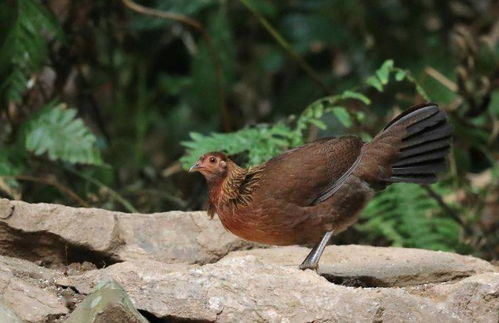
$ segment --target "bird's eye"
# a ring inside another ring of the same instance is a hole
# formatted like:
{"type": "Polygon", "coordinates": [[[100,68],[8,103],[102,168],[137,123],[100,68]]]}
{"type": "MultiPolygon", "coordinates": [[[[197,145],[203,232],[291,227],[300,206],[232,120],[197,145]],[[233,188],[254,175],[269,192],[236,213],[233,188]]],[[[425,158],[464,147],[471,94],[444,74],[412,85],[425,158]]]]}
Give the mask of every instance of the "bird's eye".
{"type": "Polygon", "coordinates": [[[215,157],[210,157],[209,162],[211,163],[215,163],[216,159],[215,157]]]}

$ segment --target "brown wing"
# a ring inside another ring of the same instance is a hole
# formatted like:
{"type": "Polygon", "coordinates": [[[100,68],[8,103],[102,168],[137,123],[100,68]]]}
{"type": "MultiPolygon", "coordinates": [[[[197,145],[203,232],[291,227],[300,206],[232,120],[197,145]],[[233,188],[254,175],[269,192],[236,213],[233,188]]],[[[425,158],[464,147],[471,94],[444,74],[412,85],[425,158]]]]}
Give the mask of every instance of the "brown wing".
{"type": "Polygon", "coordinates": [[[325,138],[291,150],[276,157],[263,164],[263,170],[259,182],[260,188],[259,193],[269,197],[287,201],[299,206],[307,206],[313,204],[316,199],[324,194],[352,165],[357,159],[363,144],[360,138],[351,136],[339,138],[325,138]]]}

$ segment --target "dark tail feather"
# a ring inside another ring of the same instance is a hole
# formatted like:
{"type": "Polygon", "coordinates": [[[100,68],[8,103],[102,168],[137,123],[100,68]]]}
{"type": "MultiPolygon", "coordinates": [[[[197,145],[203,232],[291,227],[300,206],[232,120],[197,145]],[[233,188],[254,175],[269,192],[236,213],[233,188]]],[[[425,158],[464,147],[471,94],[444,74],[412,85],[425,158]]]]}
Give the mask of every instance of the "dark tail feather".
{"type": "Polygon", "coordinates": [[[396,131],[401,128],[405,129],[404,134],[401,139],[400,149],[396,159],[391,165],[391,176],[384,180],[388,182],[408,182],[424,184],[434,183],[437,179],[436,174],[445,170],[447,167],[446,157],[450,150],[452,128],[448,123],[446,114],[435,105],[425,105],[410,109],[398,117],[387,126],[384,131],[389,133],[392,127],[396,131]]]}

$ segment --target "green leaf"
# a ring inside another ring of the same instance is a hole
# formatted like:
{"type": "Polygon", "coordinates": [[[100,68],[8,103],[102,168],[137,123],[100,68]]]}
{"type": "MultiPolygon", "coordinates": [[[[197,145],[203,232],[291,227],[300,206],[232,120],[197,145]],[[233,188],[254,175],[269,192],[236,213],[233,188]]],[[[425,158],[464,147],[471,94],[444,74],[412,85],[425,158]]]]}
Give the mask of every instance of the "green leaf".
{"type": "Polygon", "coordinates": [[[0,31],[0,75],[4,75],[0,82],[0,100],[19,102],[23,93],[26,89],[28,85],[28,75],[39,70],[48,58],[48,41],[50,38],[55,39],[62,39],[61,29],[56,20],[50,12],[36,0],[13,0],[0,2],[0,21],[2,21],[0,31]]]}
{"type": "Polygon", "coordinates": [[[396,71],[395,77],[396,81],[401,81],[407,76],[407,72],[405,70],[401,69],[397,69],[397,73],[396,71]]]}
{"type": "Polygon", "coordinates": [[[21,147],[15,145],[7,146],[0,145],[0,191],[4,192],[14,199],[21,199],[20,183],[13,177],[22,173],[26,167],[26,151],[21,147]]]}
{"type": "MultiPolygon", "coordinates": [[[[247,127],[235,132],[223,134],[215,133],[208,135],[203,135],[196,133],[191,133],[191,140],[180,143],[187,148],[186,154],[180,159],[185,169],[191,166],[202,154],[212,151],[220,151],[230,155],[242,153],[247,153],[248,157],[248,165],[255,165],[261,163],[294,146],[302,144],[302,140],[301,133],[294,131],[288,126],[283,123],[278,123],[272,126],[265,125],[256,127],[247,127]]],[[[318,126],[322,125],[319,120],[318,126]]]]}
{"type": "Polygon", "coordinates": [[[350,116],[346,108],[342,107],[335,107],[331,109],[332,112],[338,119],[342,124],[344,127],[348,128],[352,126],[352,121],[350,116]]]}
{"type": "MultiPolygon", "coordinates": [[[[356,225],[358,230],[362,232],[370,239],[378,239],[382,237],[389,241],[394,246],[415,247],[439,250],[452,250],[456,251],[464,245],[459,241],[460,233],[460,227],[454,220],[440,210],[438,203],[429,197],[420,186],[412,184],[395,184],[388,187],[371,201],[361,215],[361,223],[356,225]]],[[[439,194],[445,194],[449,191],[433,185],[434,190],[439,194]]]]}
{"type": "Polygon", "coordinates": [[[359,111],[355,112],[355,113],[357,120],[361,122],[364,121],[366,116],[364,112],[360,111],[359,111]]]}
{"type": "Polygon", "coordinates": [[[326,125],[323,121],[316,119],[311,119],[310,122],[311,123],[313,124],[322,130],[324,130],[328,127],[326,125]]]}
{"type": "Polygon", "coordinates": [[[82,120],[76,117],[77,111],[73,109],[64,109],[63,103],[56,106],[52,103],[46,106],[41,112],[25,124],[25,148],[36,155],[40,155],[47,154],[50,160],[59,160],[74,163],[101,165],[102,161],[100,154],[96,146],[96,138],[84,124],[82,120]]]}
{"type": "Polygon", "coordinates": [[[371,105],[371,101],[368,97],[361,93],[348,90],[342,93],[341,97],[345,99],[349,98],[354,99],[360,100],[362,102],[367,105],[371,105]]]}
{"type": "Polygon", "coordinates": [[[384,62],[380,68],[376,71],[376,75],[381,83],[381,84],[385,85],[388,83],[389,79],[389,75],[392,70],[394,65],[394,61],[390,59],[384,62]]]}
{"type": "Polygon", "coordinates": [[[380,81],[376,76],[371,76],[367,78],[366,83],[371,86],[378,90],[380,92],[384,91],[383,90],[383,85],[380,81]]]}

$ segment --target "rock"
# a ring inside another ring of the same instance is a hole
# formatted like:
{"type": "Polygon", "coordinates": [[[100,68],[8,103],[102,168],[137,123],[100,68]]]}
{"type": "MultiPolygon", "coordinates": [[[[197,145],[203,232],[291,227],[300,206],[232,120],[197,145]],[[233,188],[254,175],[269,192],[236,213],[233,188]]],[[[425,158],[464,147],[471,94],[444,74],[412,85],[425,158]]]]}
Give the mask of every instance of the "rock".
{"type": "Polygon", "coordinates": [[[249,248],[255,244],[243,241],[226,231],[218,220],[209,220],[205,212],[173,212],[150,214],[129,214],[96,209],[75,208],[52,204],[30,204],[23,202],[0,199],[0,253],[33,261],[56,264],[89,261],[100,267],[126,260],[149,259],[171,263],[197,263],[202,264],[216,261],[232,250],[249,248]]]}
{"type": "Polygon", "coordinates": [[[22,320],[8,307],[2,303],[0,301],[0,322],[17,323],[22,323],[22,320]]]}
{"type": "Polygon", "coordinates": [[[455,313],[460,313],[460,319],[464,322],[499,322],[499,272],[494,273],[487,273],[476,275],[463,279],[451,284],[438,284],[424,285],[408,288],[407,289],[410,293],[430,298],[437,302],[445,301],[448,309],[455,313]]]}
{"type": "Polygon", "coordinates": [[[256,245],[243,242],[223,229],[218,221],[210,221],[204,212],[173,212],[153,214],[129,214],[93,209],[80,209],[48,204],[30,204],[0,199],[0,252],[17,258],[0,256],[0,322],[20,320],[24,322],[61,322],[66,319],[70,322],[145,322],[144,316],[152,320],[177,321],[185,320],[231,322],[306,322],[310,321],[333,322],[472,322],[499,322],[499,274],[497,268],[480,259],[448,253],[414,249],[359,246],[329,246],[321,260],[321,276],[310,270],[301,271],[296,268],[310,250],[300,247],[242,250],[256,245]],[[109,279],[115,283],[98,284],[109,279]],[[26,259],[51,268],[39,266],[26,259]]]}
{"type": "MultiPolygon", "coordinates": [[[[483,260],[474,257],[458,255],[453,253],[410,248],[378,247],[354,245],[344,245],[340,246],[327,246],[320,262],[319,272],[329,280],[333,282],[368,287],[377,287],[404,286],[448,281],[486,272],[493,272],[497,270],[494,266],[483,260]]],[[[263,262],[291,266],[298,266],[311,249],[294,246],[265,249],[257,249],[232,252],[227,258],[241,257],[247,255],[252,255],[263,262]]]]}
{"type": "Polygon", "coordinates": [[[175,264],[170,265],[153,261],[127,262],[116,264],[104,269],[89,271],[80,275],[68,277],[62,283],[72,286],[82,293],[89,293],[101,279],[114,279],[122,285],[138,309],[162,319],[197,320],[228,322],[238,321],[247,322],[306,322],[310,321],[333,322],[398,322],[407,321],[426,322],[430,321],[461,322],[470,318],[481,317],[487,322],[497,322],[499,305],[499,273],[488,273],[446,283],[421,285],[418,290],[414,287],[402,288],[355,288],[333,284],[311,270],[301,271],[294,266],[286,266],[265,262],[252,255],[230,256],[216,263],[199,266],[175,264]]]}
{"type": "MultiPolygon", "coordinates": [[[[60,274],[54,271],[37,266],[27,261],[0,256],[0,302],[4,307],[8,307],[13,312],[22,320],[28,322],[47,322],[67,314],[69,311],[62,297],[62,289],[58,290],[54,283],[55,280],[60,274]]],[[[2,320],[1,322],[10,322],[2,320]]]]}
{"type": "Polygon", "coordinates": [[[233,250],[246,249],[256,245],[242,240],[225,230],[217,218],[210,220],[205,212],[189,212],[171,211],[173,212],[150,214],[119,214],[117,218],[119,225],[119,236],[123,242],[121,246],[114,253],[120,260],[148,259],[171,263],[178,263],[201,264],[215,262],[233,250]]]}
{"type": "Polygon", "coordinates": [[[90,323],[111,323],[115,322],[140,323],[149,323],[134,307],[128,296],[121,286],[113,280],[100,282],[93,293],[86,297],[84,301],[72,312],[65,322],[68,323],[79,323],[83,322],[90,323]]]}

